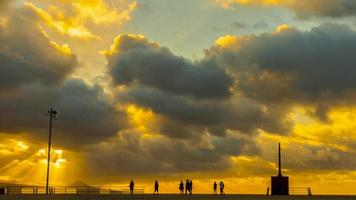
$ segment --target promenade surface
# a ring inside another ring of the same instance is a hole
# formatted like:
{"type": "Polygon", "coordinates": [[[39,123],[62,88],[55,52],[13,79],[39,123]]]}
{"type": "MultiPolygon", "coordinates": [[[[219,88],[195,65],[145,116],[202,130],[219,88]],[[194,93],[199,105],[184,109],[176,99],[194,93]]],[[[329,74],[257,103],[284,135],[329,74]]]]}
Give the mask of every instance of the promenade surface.
{"type": "Polygon", "coordinates": [[[0,200],[124,200],[128,199],[139,200],[305,200],[352,200],[356,200],[356,196],[301,196],[276,196],[254,195],[226,195],[222,196],[218,195],[205,195],[201,194],[193,195],[182,195],[166,194],[158,195],[142,194],[140,195],[78,195],[48,195],[50,196],[42,195],[4,195],[0,196],[0,200]]]}

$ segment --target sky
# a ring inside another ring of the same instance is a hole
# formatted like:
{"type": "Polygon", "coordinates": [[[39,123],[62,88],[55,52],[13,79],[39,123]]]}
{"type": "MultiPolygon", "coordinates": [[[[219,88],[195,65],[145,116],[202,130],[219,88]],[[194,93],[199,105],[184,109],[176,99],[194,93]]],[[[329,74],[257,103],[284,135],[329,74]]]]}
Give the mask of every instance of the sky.
{"type": "Polygon", "coordinates": [[[265,193],[270,184],[270,176],[277,174],[278,142],[282,145],[283,174],[290,176],[290,187],[311,187],[314,194],[356,194],[356,26],[356,1],[350,0],[135,0],[0,0],[0,138],[0,183],[12,183],[44,185],[46,179],[48,119],[44,114],[51,106],[57,110],[59,119],[54,122],[50,180],[52,185],[69,185],[78,181],[95,185],[128,185],[131,178],[147,192],[153,191],[154,180],[159,180],[161,193],[176,193],[180,180],[193,179],[195,193],[211,193],[213,181],[224,180],[226,193],[265,193]]]}

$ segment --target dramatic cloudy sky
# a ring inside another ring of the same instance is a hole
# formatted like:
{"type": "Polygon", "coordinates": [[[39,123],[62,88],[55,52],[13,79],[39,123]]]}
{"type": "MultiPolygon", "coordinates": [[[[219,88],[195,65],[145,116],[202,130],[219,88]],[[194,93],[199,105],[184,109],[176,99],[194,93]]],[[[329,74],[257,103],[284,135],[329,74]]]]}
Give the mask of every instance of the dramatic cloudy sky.
{"type": "Polygon", "coordinates": [[[351,0],[58,0],[0,0],[0,138],[0,183],[44,184],[45,177],[48,118],[43,113],[53,106],[59,113],[59,119],[54,122],[51,182],[56,185],[67,185],[77,181],[93,184],[126,185],[131,178],[151,192],[153,180],[159,179],[162,192],[176,192],[179,180],[193,179],[196,192],[211,192],[212,181],[225,180],[227,193],[265,193],[272,175],[276,175],[277,143],[282,142],[284,173],[291,177],[291,187],[312,187],[314,193],[327,194],[355,194],[356,170],[356,1],[351,0]]]}

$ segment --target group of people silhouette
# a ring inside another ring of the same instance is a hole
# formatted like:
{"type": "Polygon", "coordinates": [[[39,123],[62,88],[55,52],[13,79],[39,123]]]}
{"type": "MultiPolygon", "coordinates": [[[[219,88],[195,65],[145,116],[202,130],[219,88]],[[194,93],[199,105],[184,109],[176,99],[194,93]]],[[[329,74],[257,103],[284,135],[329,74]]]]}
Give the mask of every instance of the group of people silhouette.
{"type": "Polygon", "coordinates": [[[191,196],[193,188],[193,184],[192,180],[186,179],[185,188],[185,193],[184,190],[184,185],[183,181],[180,182],[179,187],[180,194],[190,194],[191,196]]]}
{"type": "MultiPolygon", "coordinates": [[[[193,184],[192,180],[186,179],[185,186],[184,185],[183,181],[180,181],[179,186],[180,195],[181,194],[188,194],[192,195],[193,188],[193,184]]],[[[157,180],[155,180],[154,185],[154,195],[159,194],[159,184],[157,180]]],[[[219,183],[220,194],[223,195],[225,194],[224,189],[225,186],[222,180],[219,183]]],[[[133,180],[131,180],[129,186],[131,196],[134,192],[134,184],[133,180]]],[[[217,194],[217,191],[218,185],[216,181],[214,181],[213,186],[213,194],[217,194]]]]}
{"type": "MultiPolygon", "coordinates": [[[[225,185],[224,185],[223,181],[220,181],[219,185],[220,189],[220,194],[223,195],[225,194],[224,189],[225,185]]],[[[213,188],[214,194],[217,194],[217,185],[216,181],[214,181],[213,188]]]]}

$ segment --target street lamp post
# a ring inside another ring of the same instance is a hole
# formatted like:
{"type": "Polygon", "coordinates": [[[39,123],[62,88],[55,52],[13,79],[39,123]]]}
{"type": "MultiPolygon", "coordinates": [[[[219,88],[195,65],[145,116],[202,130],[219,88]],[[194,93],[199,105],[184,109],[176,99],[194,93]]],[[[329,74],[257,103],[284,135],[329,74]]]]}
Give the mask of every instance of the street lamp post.
{"type": "Polygon", "coordinates": [[[56,111],[52,108],[45,113],[48,117],[49,115],[49,130],[48,147],[48,151],[47,166],[47,170],[46,187],[46,195],[48,195],[49,191],[49,179],[50,167],[51,149],[51,145],[52,127],[52,123],[53,119],[56,119],[57,111],[56,111]]]}

